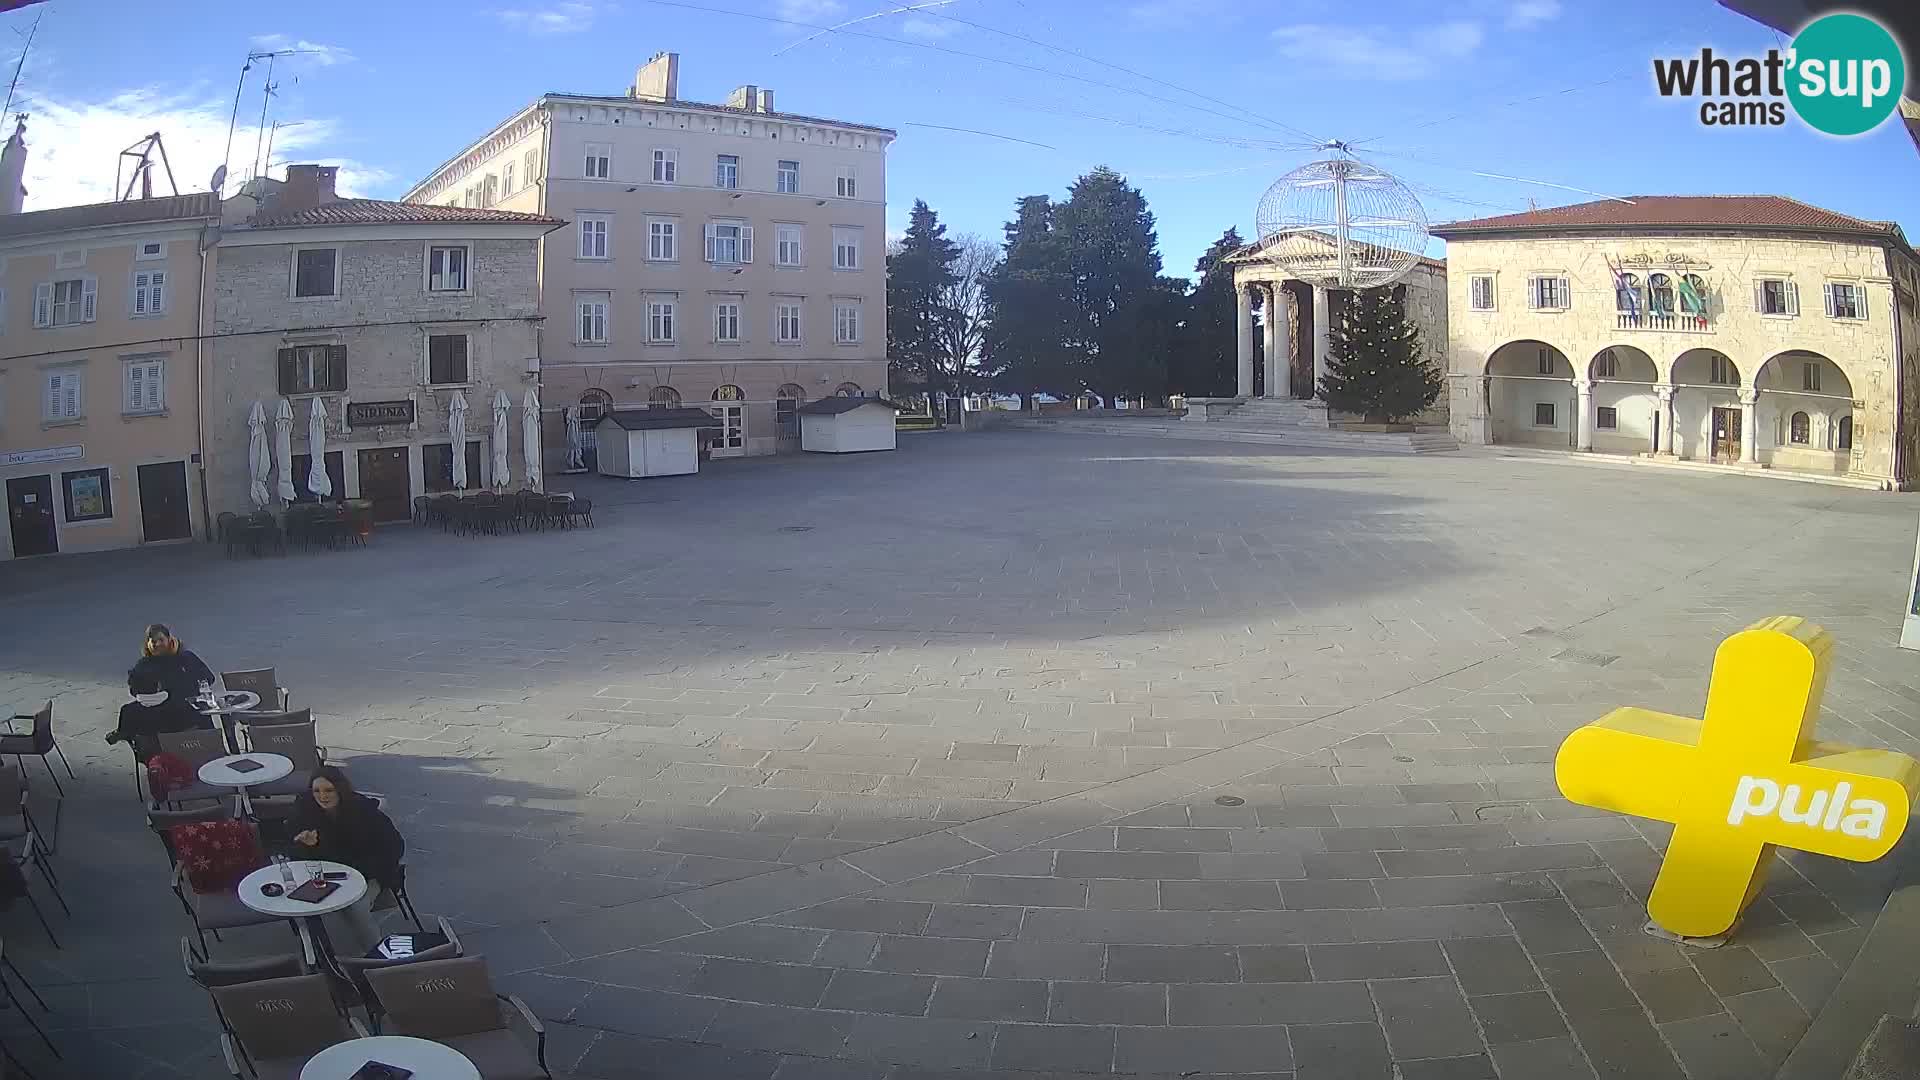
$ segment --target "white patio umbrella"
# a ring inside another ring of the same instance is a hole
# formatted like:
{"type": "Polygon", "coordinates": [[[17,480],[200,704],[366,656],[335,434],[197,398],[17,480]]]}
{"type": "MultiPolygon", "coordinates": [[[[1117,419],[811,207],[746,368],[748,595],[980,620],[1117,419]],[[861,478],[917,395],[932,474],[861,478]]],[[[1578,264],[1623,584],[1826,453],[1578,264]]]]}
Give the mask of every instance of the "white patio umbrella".
{"type": "Polygon", "coordinates": [[[327,498],[333,494],[329,475],[325,466],[325,436],[327,415],[320,398],[312,398],[308,427],[309,448],[312,460],[308,480],[308,489],[316,498],[327,498]]]}
{"type": "Polygon", "coordinates": [[[537,391],[529,389],[524,397],[522,424],[523,456],[527,487],[537,490],[541,488],[541,449],[540,409],[537,391]]]}
{"type": "Polygon", "coordinates": [[[265,509],[271,501],[267,481],[272,466],[266,433],[267,420],[261,402],[256,400],[249,411],[247,425],[249,429],[248,468],[250,485],[249,492],[252,501],[257,508],[265,509]]]}
{"type": "Polygon", "coordinates": [[[457,491],[466,491],[469,482],[466,469],[466,419],[468,404],[463,392],[455,390],[449,405],[449,433],[451,437],[452,453],[451,467],[453,488],[457,491]]]}
{"type": "Polygon", "coordinates": [[[280,499],[290,503],[296,498],[297,493],[292,474],[293,467],[291,455],[291,431],[294,420],[291,403],[284,398],[279,401],[274,420],[274,450],[279,462],[277,494],[280,499]]]}
{"type": "Polygon", "coordinates": [[[583,443],[580,418],[576,406],[565,406],[563,410],[567,446],[566,467],[571,470],[584,469],[583,443]]]}
{"type": "Polygon", "coordinates": [[[509,431],[510,399],[503,389],[497,389],[492,405],[492,476],[494,489],[504,492],[510,487],[509,431]]]}

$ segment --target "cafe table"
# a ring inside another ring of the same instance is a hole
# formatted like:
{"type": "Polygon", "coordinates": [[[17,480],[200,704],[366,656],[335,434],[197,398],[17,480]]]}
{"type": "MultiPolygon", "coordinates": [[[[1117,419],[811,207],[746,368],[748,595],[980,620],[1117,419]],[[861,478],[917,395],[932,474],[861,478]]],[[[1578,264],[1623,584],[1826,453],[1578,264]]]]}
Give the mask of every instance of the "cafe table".
{"type": "Polygon", "coordinates": [[[238,754],[237,714],[255,711],[261,703],[259,694],[249,691],[224,691],[196,698],[193,704],[195,709],[203,715],[217,719],[223,727],[225,741],[228,749],[238,754]]]}
{"type": "Polygon", "coordinates": [[[370,1062],[377,1062],[412,1071],[409,1080],[480,1080],[481,1074],[476,1066],[459,1051],[435,1042],[404,1036],[372,1036],[339,1043],[323,1050],[310,1059],[299,1074],[299,1080],[350,1080],[360,1068],[370,1062]]]}
{"type": "Polygon", "coordinates": [[[362,899],[368,892],[368,880],[357,870],[346,864],[323,860],[290,859],[286,863],[272,864],[255,870],[242,879],[237,887],[237,895],[243,905],[258,913],[280,917],[306,919],[315,941],[329,967],[333,966],[333,950],[321,917],[343,910],[362,899]],[[321,876],[337,875],[338,888],[318,902],[308,902],[287,896],[312,878],[316,869],[321,876]],[[282,865],[291,869],[293,881],[288,883],[281,874],[282,865]],[[280,895],[270,895],[264,889],[269,883],[280,887],[280,895]]]}

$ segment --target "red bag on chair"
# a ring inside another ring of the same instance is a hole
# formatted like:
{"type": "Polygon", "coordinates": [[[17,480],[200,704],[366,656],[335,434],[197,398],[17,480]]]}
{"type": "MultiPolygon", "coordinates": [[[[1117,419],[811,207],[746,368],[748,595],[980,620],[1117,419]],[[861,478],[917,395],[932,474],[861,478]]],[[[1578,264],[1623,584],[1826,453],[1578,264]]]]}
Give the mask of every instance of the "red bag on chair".
{"type": "Polygon", "coordinates": [[[196,893],[204,894],[220,892],[231,889],[250,872],[267,864],[254,825],[243,821],[227,820],[174,826],[168,832],[188,881],[196,893]]]}
{"type": "Polygon", "coordinates": [[[175,789],[189,786],[195,780],[195,772],[191,764],[179,756],[168,753],[159,753],[148,759],[146,766],[149,789],[155,802],[164,802],[168,793],[175,789]]]}

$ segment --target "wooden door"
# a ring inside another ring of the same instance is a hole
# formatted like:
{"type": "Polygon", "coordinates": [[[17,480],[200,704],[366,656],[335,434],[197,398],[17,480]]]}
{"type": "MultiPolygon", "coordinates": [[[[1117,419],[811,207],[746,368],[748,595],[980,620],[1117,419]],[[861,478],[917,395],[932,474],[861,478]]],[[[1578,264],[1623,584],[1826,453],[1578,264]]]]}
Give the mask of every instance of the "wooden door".
{"type": "Polygon", "coordinates": [[[1738,461],[1740,456],[1741,412],[1738,408],[1714,407],[1712,411],[1711,427],[1710,456],[1712,461],[1738,461]]]}
{"type": "MultiPolygon", "coordinates": [[[[411,483],[406,448],[383,448],[359,450],[360,496],[371,503],[374,521],[379,522],[408,520],[411,516],[411,483]]],[[[470,484],[478,478],[470,477],[470,484]]]]}
{"type": "Polygon", "coordinates": [[[5,486],[14,557],[21,557],[54,553],[59,551],[52,497],[51,474],[10,478],[5,486]]]}
{"type": "Polygon", "coordinates": [[[189,538],[192,534],[185,462],[175,462],[139,465],[137,472],[144,542],[151,542],[189,538]]]}

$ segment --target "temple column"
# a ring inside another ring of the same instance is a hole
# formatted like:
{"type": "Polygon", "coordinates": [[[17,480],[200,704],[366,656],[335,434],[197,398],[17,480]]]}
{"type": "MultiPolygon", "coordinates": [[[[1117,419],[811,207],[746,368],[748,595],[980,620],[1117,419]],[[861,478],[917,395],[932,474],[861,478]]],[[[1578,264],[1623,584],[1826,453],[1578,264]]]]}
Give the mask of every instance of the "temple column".
{"type": "Polygon", "coordinates": [[[1314,377],[1313,397],[1320,398],[1320,386],[1328,371],[1330,320],[1330,299],[1328,289],[1316,284],[1313,288],[1313,302],[1314,316],[1313,323],[1314,377]]]}
{"type": "Polygon", "coordinates": [[[1253,390],[1254,360],[1254,327],[1250,293],[1245,286],[1236,286],[1237,370],[1237,396],[1250,397],[1253,390]]]}
{"type": "Polygon", "coordinates": [[[1277,283],[1268,283],[1265,310],[1264,364],[1264,383],[1267,397],[1281,399],[1289,397],[1290,349],[1290,334],[1285,306],[1287,292],[1277,283]]]}

